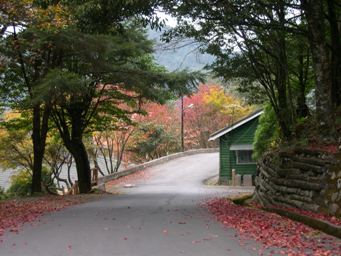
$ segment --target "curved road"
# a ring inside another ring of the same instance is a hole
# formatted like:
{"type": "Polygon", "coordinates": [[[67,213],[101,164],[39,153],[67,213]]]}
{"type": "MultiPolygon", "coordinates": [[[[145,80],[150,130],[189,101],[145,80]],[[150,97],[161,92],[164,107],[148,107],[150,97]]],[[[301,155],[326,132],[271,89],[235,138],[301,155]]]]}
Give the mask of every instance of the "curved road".
{"type": "Polygon", "coordinates": [[[241,192],[237,189],[230,189],[226,187],[207,187],[202,184],[203,180],[216,174],[218,169],[218,153],[209,153],[182,157],[147,170],[152,174],[149,180],[137,184],[132,188],[119,188],[120,195],[109,195],[100,200],[71,207],[59,212],[48,214],[42,217],[37,225],[26,224],[18,234],[6,233],[3,238],[4,242],[0,246],[0,255],[51,256],[77,255],[92,256],[110,255],[117,256],[174,256],[178,255],[197,256],[220,256],[225,255],[232,256],[257,255],[253,251],[240,246],[233,230],[225,229],[211,217],[208,212],[199,205],[203,199],[214,196],[241,192]]]}

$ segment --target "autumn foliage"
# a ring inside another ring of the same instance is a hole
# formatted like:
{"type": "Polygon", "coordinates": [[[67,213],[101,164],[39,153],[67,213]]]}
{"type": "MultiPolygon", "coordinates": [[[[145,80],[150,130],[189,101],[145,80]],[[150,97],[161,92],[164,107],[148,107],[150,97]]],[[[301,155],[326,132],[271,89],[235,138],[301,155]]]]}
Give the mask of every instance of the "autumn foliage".
{"type": "MultiPolygon", "coordinates": [[[[25,199],[13,200],[7,200],[0,203],[0,237],[3,235],[6,229],[8,231],[18,233],[21,226],[26,223],[30,223],[36,220],[41,216],[46,213],[62,210],[66,207],[84,202],[93,199],[98,198],[99,195],[88,195],[84,196],[80,195],[76,196],[63,196],[65,197],[49,196],[41,197],[25,199]]],[[[1,237],[0,239],[0,243],[2,242],[1,237]]]]}
{"type": "MultiPolygon", "coordinates": [[[[250,113],[253,108],[244,104],[243,101],[231,94],[226,92],[222,86],[215,84],[202,84],[194,94],[184,97],[184,104],[183,108],[184,120],[184,138],[185,150],[199,148],[216,147],[215,142],[208,142],[209,135],[217,130],[222,128],[250,113]]],[[[134,115],[133,119],[136,123],[138,128],[131,137],[126,155],[128,159],[134,162],[141,162],[154,159],[172,153],[180,151],[181,135],[181,102],[179,99],[170,101],[163,105],[151,102],[145,103],[142,107],[147,115],[134,115]]]]}
{"type": "Polygon", "coordinates": [[[340,255],[341,245],[338,239],[319,233],[315,230],[301,223],[285,218],[273,213],[266,212],[255,207],[253,208],[233,204],[230,200],[223,198],[217,198],[206,203],[205,206],[224,226],[235,229],[239,234],[241,244],[246,244],[246,240],[253,239],[261,243],[263,247],[259,248],[253,247],[251,250],[258,251],[259,255],[284,255],[299,256],[314,255],[319,256],[323,255],[327,256],[336,255],[340,255]]]}
{"type": "Polygon", "coordinates": [[[205,148],[214,146],[214,144],[209,144],[208,139],[210,134],[211,134],[217,130],[231,124],[235,121],[248,114],[252,111],[252,107],[243,104],[242,100],[225,91],[224,88],[219,85],[214,84],[200,85],[198,92],[189,97],[184,97],[184,103],[185,109],[184,113],[185,119],[185,143],[188,148],[205,148]],[[194,106],[192,107],[186,109],[186,106],[194,106]]]}

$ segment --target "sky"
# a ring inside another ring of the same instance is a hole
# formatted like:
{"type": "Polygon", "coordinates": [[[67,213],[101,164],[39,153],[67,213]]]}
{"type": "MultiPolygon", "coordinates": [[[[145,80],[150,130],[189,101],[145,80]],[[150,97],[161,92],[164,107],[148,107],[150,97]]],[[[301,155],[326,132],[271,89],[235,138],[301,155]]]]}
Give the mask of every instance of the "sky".
{"type": "Polygon", "coordinates": [[[170,27],[175,27],[177,25],[177,21],[176,18],[173,17],[166,13],[162,11],[157,11],[156,13],[158,17],[159,17],[165,20],[166,25],[170,27]]]}

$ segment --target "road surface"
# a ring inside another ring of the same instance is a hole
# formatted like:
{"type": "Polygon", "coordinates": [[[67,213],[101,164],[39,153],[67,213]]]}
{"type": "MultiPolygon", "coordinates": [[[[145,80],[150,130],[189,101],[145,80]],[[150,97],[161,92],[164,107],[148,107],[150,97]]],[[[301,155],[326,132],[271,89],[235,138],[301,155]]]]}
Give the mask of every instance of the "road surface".
{"type": "Polygon", "coordinates": [[[4,242],[0,246],[0,255],[33,256],[63,256],[67,255],[92,256],[110,255],[117,256],[174,256],[178,255],[195,256],[214,256],[233,255],[240,256],[257,255],[251,250],[240,246],[233,230],[223,228],[220,223],[216,222],[208,212],[199,205],[203,199],[214,196],[241,192],[237,189],[228,189],[224,187],[208,187],[201,184],[204,179],[216,174],[218,169],[218,153],[208,153],[182,157],[158,166],[150,168],[151,179],[138,183],[132,188],[119,188],[120,195],[109,195],[100,200],[71,207],[59,212],[47,214],[34,224],[26,224],[18,234],[7,232],[3,238],[4,242]]]}

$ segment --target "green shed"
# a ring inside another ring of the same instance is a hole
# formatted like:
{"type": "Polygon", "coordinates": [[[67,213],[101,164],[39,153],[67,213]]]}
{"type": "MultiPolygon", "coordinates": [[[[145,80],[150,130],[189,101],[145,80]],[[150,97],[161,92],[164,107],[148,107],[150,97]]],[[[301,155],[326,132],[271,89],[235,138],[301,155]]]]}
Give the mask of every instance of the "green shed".
{"type": "Polygon", "coordinates": [[[233,168],[237,174],[239,174],[242,180],[244,175],[250,175],[254,176],[256,173],[256,162],[252,159],[254,135],[257,128],[259,116],[263,113],[263,110],[259,110],[229,126],[226,127],[212,134],[209,139],[211,141],[215,140],[219,138],[219,182],[222,184],[231,184],[232,174],[233,168]]]}

